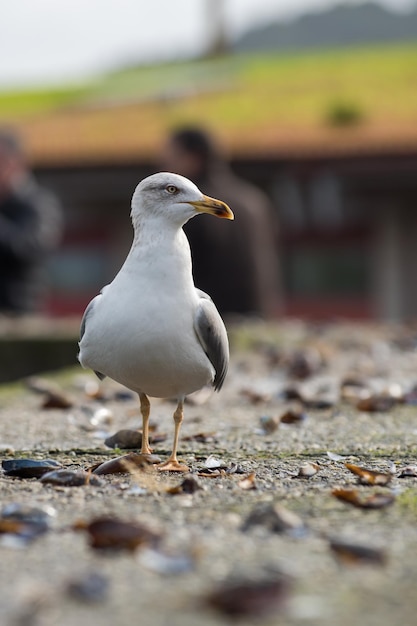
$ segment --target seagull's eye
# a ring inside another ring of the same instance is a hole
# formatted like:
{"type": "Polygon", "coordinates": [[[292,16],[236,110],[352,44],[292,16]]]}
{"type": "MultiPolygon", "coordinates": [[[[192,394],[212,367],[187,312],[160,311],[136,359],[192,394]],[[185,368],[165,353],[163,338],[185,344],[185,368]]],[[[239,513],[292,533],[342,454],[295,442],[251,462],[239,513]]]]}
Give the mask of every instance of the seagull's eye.
{"type": "Polygon", "coordinates": [[[166,188],[166,191],[171,194],[175,194],[178,193],[178,188],[176,186],[172,185],[168,185],[166,188]]]}

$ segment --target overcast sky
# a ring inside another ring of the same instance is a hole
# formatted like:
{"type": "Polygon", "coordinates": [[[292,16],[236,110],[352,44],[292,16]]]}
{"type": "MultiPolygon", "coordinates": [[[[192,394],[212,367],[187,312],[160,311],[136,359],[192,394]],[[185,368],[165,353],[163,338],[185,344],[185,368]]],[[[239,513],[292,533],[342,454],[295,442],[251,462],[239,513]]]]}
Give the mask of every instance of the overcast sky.
{"type": "MultiPolygon", "coordinates": [[[[62,83],[81,79],[120,65],[124,62],[155,60],[195,54],[203,50],[209,39],[207,19],[208,4],[215,5],[219,0],[0,0],[0,88],[31,84],[62,83]]],[[[316,9],[338,3],[340,0],[225,0],[225,20],[228,33],[233,37],[252,26],[280,17],[291,17],[307,10],[316,9]]],[[[415,4],[416,0],[378,0],[384,4],[403,11],[415,4]]],[[[359,0],[349,0],[354,4],[359,0]]]]}

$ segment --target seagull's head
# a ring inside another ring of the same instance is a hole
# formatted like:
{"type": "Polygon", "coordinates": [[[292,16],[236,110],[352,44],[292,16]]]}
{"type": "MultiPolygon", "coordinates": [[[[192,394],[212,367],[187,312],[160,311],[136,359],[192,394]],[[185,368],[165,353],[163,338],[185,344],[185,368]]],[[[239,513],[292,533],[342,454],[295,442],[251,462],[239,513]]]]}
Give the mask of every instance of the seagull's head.
{"type": "Polygon", "coordinates": [[[206,213],[222,218],[233,220],[234,216],[227,204],[203,194],[194,183],[182,176],[171,173],[162,172],[148,177],[141,181],[134,192],[132,200],[132,219],[134,225],[142,223],[144,220],[153,219],[181,227],[191,218],[201,213],[206,213]]]}

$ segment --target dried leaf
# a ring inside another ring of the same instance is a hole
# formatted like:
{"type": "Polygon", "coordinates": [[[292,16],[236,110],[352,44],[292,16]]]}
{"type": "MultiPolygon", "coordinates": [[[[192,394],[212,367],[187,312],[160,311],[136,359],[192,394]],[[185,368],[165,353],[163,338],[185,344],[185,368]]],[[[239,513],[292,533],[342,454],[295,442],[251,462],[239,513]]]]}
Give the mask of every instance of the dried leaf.
{"type": "Polygon", "coordinates": [[[398,398],[391,396],[387,394],[375,394],[365,398],[359,400],[356,406],[358,410],[366,412],[386,412],[392,409],[395,404],[398,403],[398,398]]]}
{"type": "Polygon", "coordinates": [[[282,610],[288,597],[291,587],[291,580],[287,577],[282,575],[273,579],[254,581],[240,581],[225,583],[208,595],[206,599],[208,605],[225,614],[233,617],[252,616],[258,616],[282,610]]]}
{"type": "Polygon", "coordinates": [[[391,482],[392,478],[392,474],[388,473],[382,473],[377,471],[371,470],[349,463],[345,463],[346,468],[356,475],[357,475],[359,479],[359,483],[365,485],[379,485],[384,486],[391,482]]]}
{"type": "Polygon", "coordinates": [[[259,503],[252,510],[242,526],[242,530],[246,531],[254,526],[263,526],[272,532],[281,533],[289,533],[298,536],[305,533],[305,528],[304,523],[298,515],[279,504],[259,503]]]}
{"type": "Polygon", "coordinates": [[[2,460],[2,466],[6,476],[10,476],[22,478],[39,478],[54,469],[63,467],[56,461],[49,459],[40,460],[24,459],[13,459],[11,460],[2,460]]]}
{"type": "Polygon", "coordinates": [[[102,486],[102,481],[96,477],[91,475],[91,473],[79,470],[77,471],[63,469],[61,470],[52,471],[45,474],[40,478],[40,482],[57,486],[75,487],[88,485],[95,486],[102,486]]]}
{"type": "Polygon", "coordinates": [[[364,498],[361,498],[358,491],[354,489],[345,489],[337,488],[332,491],[332,495],[339,499],[356,507],[367,509],[374,509],[383,508],[394,503],[395,499],[395,495],[388,493],[375,493],[364,498]]]}
{"type": "Polygon", "coordinates": [[[178,485],[167,489],[167,493],[172,495],[187,494],[192,494],[197,491],[202,489],[202,487],[198,481],[194,476],[190,475],[190,476],[185,477],[183,481],[178,485]]]}
{"type": "Polygon", "coordinates": [[[148,470],[153,464],[161,462],[161,459],[155,455],[146,455],[131,453],[118,457],[94,466],[90,469],[92,473],[97,475],[114,474],[125,474],[132,473],[138,470],[148,470]]]}
{"type": "Polygon", "coordinates": [[[330,540],[330,547],[339,561],[340,562],[346,565],[352,565],[369,564],[382,566],[386,564],[387,557],[384,550],[362,545],[348,543],[344,541],[336,540],[330,540]]]}
{"type": "Polygon", "coordinates": [[[74,525],[74,530],[87,530],[89,537],[90,546],[95,549],[124,550],[133,551],[142,546],[146,546],[157,547],[161,536],[144,525],[134,522],[126,522],[115,518],[103,516],[95,519],[88,523],[79,522],[74,525]]]}
{"type": "Polygon", "coordinates": [[[279,422],[285,424],[294,424],[302,422],[306,419],[306,415],[300,408],[294,409],[296,408],[291,408],[284,412],[279,418],[279,422]]]}
{"type": "Polygon", "coordinates": [[[310,478],[315,475],[319,472],[321,468],[318,464],[309,462],[307,462],[300,466],[300,467],[297,475],[292,478],[301,478],[306,479],[310,478]]]}
{"type": "Polygon", "coordinates": [[[257,489],[257,487],[255,479],[255,474],[256,473],[252,472],[237,483],[240,488],[244,490],[253,490],[257,489]]]}

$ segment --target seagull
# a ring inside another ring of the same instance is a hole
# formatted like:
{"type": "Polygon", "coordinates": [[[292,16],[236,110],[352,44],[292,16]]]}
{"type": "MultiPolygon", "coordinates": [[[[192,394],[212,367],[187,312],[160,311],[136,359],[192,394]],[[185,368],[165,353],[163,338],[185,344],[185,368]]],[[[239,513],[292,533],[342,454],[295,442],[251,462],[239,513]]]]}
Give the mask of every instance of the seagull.
{"type": "Polygon", "coordinates": [[[152,453],[149,442],[150,397],[176,398],[177,406],[173,416],[175,426],[172,453],[166,462],[157,466],[161,470],[185,472],[190,468],[178,462],[177,449],[185,396],[211,384],[217,392],[222,387],[229,364],[229,345],[225,326],[210,296],[194,286],[190,246],[182,227],[190,218],[203,213],[232,220],[234,216],[230,208],[223,202],[205,195],[188,178],[172,173],[162,172],[150,176],[141,181],[134,191],[131,206],[131,215],[134,232],[133,243],[126,259],[118,274],[87,306],[81,324],[78,359],[83,367],[92,369],[100,379],[110,377],[138,394],[143,425],[141,454],[148,455],[152,453]]]}

